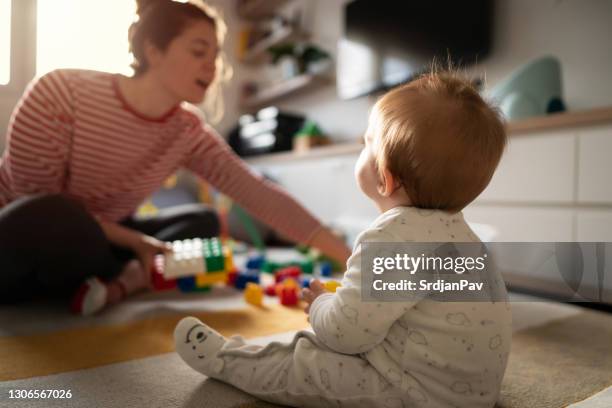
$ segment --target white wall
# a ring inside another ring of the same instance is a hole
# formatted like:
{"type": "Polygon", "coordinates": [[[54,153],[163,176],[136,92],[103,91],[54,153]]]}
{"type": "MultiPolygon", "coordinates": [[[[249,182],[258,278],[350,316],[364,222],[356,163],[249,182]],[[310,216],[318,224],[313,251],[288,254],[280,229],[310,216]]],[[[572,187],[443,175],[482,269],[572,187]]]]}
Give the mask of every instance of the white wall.
{"type": "MultiPolygon", "coordinates": [[[[492,53],[478,66],[470,69],[470,73],[476,75],[486,74],[488,87],[493,86],[527,61],[543,55],[553,55],[561,60],[565,101],[570,110],[579,110],[603,106],[612,106],[612,48],[609,43],[612,36],[612,0],[497,0],[496,5],[492,53]]],[[[285,109],[304,113],[321,124],[323,129],[336,140],[353,139],[362,133],[366,127],[368,110],[376,98],[366,97],[348,101],[339,101],[335,94],[335,83],[325,87],[314,89],[281,101],[278,106],[285,109]]],[[[313,8],[308,20],[313,40],[335,55],[337,41],[344,29],[342,25],[342,9],[347,0],[301,0],[313,8]]],[[[236,66],[236,79],[250,77],[250,68],[236,66]]]]}

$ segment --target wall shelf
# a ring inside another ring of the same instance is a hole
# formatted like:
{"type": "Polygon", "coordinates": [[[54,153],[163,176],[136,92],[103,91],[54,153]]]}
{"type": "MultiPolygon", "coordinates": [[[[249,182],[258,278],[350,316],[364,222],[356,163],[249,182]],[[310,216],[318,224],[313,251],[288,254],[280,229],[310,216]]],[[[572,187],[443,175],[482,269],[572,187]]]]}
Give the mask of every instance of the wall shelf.
{"type": "Polygon", "coordinates": [[[612,107],[606,107],[580,111],[574,111],[557,113],[545,116],[535,117],[508,123],[507,130],[509,135],[516,135],[526,133],[551,130],[561,128],[568,128],[594,125],[612,122],[612,107]]]}
{"type": "Polygon", "coordinates": [[[289,2],[289,0],[240,0],[237,5],[237,13],[239,17],[248,20],[260,20],[272,17],[276,14],[277,10],[289,2]]]}
{"type": "Polygon", "coordinates": [[[264,39],[255,44],[245,52],[241,59],[242,62],[247,63],[253,63],[263,59],[266,55],[267,50],[271,47],[287,42],[302,38],[304,36],[299,32],[293,26],[287,25],[277,30],[264,39]]]}
{"type": "Polygon", "coordinates": [[[267,86],[253,95],[244,99],[241,103],[241,107],[246,108],[256,108],[270,102],[281,98],[312,85],[320,81],[323,81],[323,78],[319,76],[310,74],[303,74],[293,78],[275,83],[273,83],[267,86]]]}
{"type": "MultiPolygon", "coordinates": [[[[612,107],[607,107],[581,111],[558,113],[540,117],[535,117],[507,123],[507,131],[509,137],[517,136],[526,137],[530,134],[558,129],[564,129],[583,126],[594,126],[608,123],[612,123],[612,107]]],[[[245,159],[250,165],[263,165],[289,163],[294,161],[320,159],[329,157],[358,154],[364,146],[354,142],[346,142],[326,146],[316,147],[308,151],[298,153],[292,151],[267,154],[245,159]]]]}

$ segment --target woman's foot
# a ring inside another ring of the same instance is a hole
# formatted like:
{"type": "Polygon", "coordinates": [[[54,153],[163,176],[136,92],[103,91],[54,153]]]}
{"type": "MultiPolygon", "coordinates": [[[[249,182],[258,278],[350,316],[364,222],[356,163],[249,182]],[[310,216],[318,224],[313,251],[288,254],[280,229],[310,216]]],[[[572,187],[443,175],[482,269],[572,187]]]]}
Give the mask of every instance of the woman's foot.
{"type": "Polygon", "coordinates": [[[92,277],[83,283],[74,296],[71,305],[71,309],[73,313],[81,315],[91,315],[97,313],[109,305],[119,303],[129,295],[139,291],[150,287],[150,275],[143,271],[139,261],[135,260],[130,260],[124,267],[118,277],[109,282],[102,282],[98,277],[92,277]]]}
{"type": "Polygon", "coordinates": [[[207,376],[213,376],[220,373],[224,367],[224,361],[216,355],[226,343],[227,339],[194,317],[186,317],[179,322],[176,327],[174,332],[175,348],[180,357],[193,369],[207,376]]]}
{"type": "Polygon", "coordinates": [[[93,314],[104,308],[108,301],[108,292],[107,285],[102,282],[98,277],[91,277],[84,282],[79,288],[72,299],[71,306],[71,310],[73,313],[85,316],[93,314]]]}

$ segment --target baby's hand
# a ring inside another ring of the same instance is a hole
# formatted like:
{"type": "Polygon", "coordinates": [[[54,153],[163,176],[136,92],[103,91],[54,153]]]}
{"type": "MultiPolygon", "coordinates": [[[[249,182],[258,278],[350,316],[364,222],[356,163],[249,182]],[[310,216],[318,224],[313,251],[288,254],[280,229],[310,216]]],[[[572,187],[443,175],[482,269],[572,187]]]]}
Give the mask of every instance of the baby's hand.
{"type": "Polygon", "coordinates": [[[326,291],[322,283],[317,279],[313,279],[310,283],[308,288],[302,289],[302,296],[303,300],[307,303],[307,305],[304,311],[308,314],[310,309],[311,305],[318,296],[326,292],[326,291]]]}

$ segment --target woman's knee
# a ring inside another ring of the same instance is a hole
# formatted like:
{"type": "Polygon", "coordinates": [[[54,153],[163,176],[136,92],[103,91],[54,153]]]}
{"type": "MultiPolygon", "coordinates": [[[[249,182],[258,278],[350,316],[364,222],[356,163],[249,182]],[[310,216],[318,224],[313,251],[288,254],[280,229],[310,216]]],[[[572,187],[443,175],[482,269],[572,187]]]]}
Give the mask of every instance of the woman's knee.
{"type": "Polygon", "coordinates": [[[214,237],[219,235],[221,226],[219,218],[216,212],[209,207],[203,206],[198,210],[193,212],[188,219],[183,220],[185,231],[187,233],[193,237],[198,237],[205,238],[214,237]]]}
{"type": "Polygon", "coordinates": [[[15,217],[24,218],[30,218],[39,215],[47,219],[51,219],[51,215],[74,214],[82,214],[86,212],[82,205],[73,199],[67,197],[60,194],[37,194],[22,197],[10,203],[0,211],[1,219],[11,219],[15,217]]]}
{"type": "Polygon", "coordinates": [[[206,238],[218,236],[220,232],[221,223],[217,214],[212,208],[202,205],[197,208],[193,208],[188,215],[184,214],[180,221],[174,224],[169,226],[156,235],[158,239],[167,240],[172,240],[194,238],[206,238]]]}

